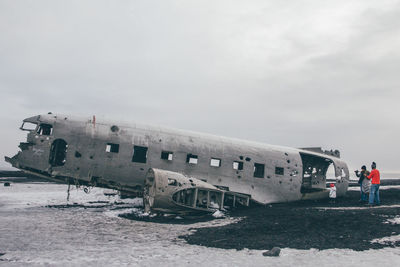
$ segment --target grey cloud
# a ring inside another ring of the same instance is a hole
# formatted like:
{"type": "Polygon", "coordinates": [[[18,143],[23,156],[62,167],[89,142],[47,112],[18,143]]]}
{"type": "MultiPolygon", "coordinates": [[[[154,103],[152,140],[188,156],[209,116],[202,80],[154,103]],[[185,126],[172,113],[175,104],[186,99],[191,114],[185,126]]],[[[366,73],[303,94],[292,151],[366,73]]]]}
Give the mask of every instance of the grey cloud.
{"type": "Polygon", "coordinates": [[[13,155],[21,136],[16,137],[20,120],[25,117],[49,111],[138,121],[200,131],[289,146],[322,146],[341,149],[343,156],[353,167],[376,159],[384,169],[398,170],[395,151],[400,149],[397,139],[400,129],[396,122],[400,109],[395,101],[400,97],[398,71],[400,66],[399,39],[399,20],[400,10],[398,1],[307,1],[134,1],[31,1],[9,1],[0,3],[0,91],[5,103],[0,108],[3,126],[1,154],[13,155]]]}

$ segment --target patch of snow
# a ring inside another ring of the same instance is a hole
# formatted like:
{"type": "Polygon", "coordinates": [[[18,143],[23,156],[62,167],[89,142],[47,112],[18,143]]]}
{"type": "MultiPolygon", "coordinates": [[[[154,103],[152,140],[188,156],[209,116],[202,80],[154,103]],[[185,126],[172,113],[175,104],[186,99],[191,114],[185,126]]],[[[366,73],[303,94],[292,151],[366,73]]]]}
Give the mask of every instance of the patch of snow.
{"type": "Polygon", "coordinates": [[[380,244],[387,245],[393,244],[397,242],[400,242],[400,235],[393,235],[395,236],[391,236],[377,239],[373,239],[370,243],[376,243],[380,244]]]}
{"type": "Polygon", "coordinates": [[[219,204],[212,201],[210,203],[210,208],[215,209],[219,209],[219,204]]]}
{"type": "Polygon", "coordinates": [[[133,207],[143,207],[143,198],[135,198],[131,199],[123,199],[122,201],[127,204],[131,205],[133,207]]]}
{"type": "Polygon", "coordinates": [[[398,205],[385,205],[375,206],[369,207],[369,206],[351,207],[314,207],[314,209],[329,210],[359,210],[372,209],[389,208],[399,208],[400,206],[400,205],[396,204],[398,205]]]}
{"type": "Polygon", "coordinates": [[[216,211],[211,215],[215,218],[224,218],[225,216],[225,215],[222,211],[218,210],[216,211]]]}
{"type": "Polygon", "coordinates": [[[144,212],[144,209],[132,209],[132,213],[137,217],[151,217],[155,216],[155,214],[147,213],[149,212],[144,212]]]}
{"type": "MultiPolygon", "coordinates": [[[[389,185],[387,186],[380,186],[379,189],[380,190],[397,189],[400,189],[400,185],[389,185]]],[[[360,191],[360,187],[358,186],[353,186],[348,188],[348,191],[360,191]]]]}
{"type": "Polygon", "coordinates": [[[396,216],[396,217],[392,219],[388,219],[385,223],[396,224],[400,224],[400,216],[396,216]]]}

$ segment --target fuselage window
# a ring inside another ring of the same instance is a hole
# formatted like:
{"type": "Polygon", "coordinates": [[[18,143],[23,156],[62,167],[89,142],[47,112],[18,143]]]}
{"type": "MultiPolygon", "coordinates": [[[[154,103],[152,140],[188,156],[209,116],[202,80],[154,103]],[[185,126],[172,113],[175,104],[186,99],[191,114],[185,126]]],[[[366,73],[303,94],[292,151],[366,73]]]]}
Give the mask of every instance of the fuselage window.
{"type": "Polygon", "coordinates": [[[278,175],[284,175],[284,168],[280,167],[276,167],[275,170],[275,174],[278,175]]]}
{"type": "Polygon", "coordinates": [[[40,126],[37,132],[38,134],[43,135],[52,135],[52,131],[53,129],[52,125],[46,124],[40,124],[40,126]]]}
{"type": "Polygon", "coordinates": [[[233,169],[238,170],[243,170],[243,162],[241,161],[234,161],[233,164],[233,169]]]}
{"type": "Polygon", "coordinates": [[[145,163],[147,162],[147,154],[148,148],[146,147],[138,146],[134,146],[133,156],[132,158],[132,162],[145,163]]]}
{"type": "Polygon", "coordinates": [[[23,122],[22,126],[20,128],[21,130],[26,131],[32,131],[36,130],[37,126],[37,124],[29,122],[23,122]]]}
{"type": "Polygon", "coordinates": [[[178,185],[176,179],[170,178],[168,178],[168,185],[175,186],[177,186],[178,185]]]}
{"type": "Polygon", "coordinates": [[[220,167],[221,165],[221,159],[213,158],[211,158],[210,162],[210,166],[215,167],[220,167]]]}
{"type": "Polygon", "coordinates": [[[163,151],[161,153],[161,159],[165,160],[172,161],[173,157],[173,152],[163,151]]]}
{"type": "Polygon", "coordinates": [[[191,154],[187,154],[187,157],[186,162],[190,164],[197,164],[198,162],[198,156],[196,155],[191,154]]]}
{"type": "Polygon", "coordinates": [[[259,178],[264,178],[264,172],[265,166],[264,164],[254,163],[254,177],[259,178]]]}
{"type": "Polygon", "coordinates": [[[118,153],[119,151],[119,144],[107,143],[106,148],[106,152],[113,153],[118,153]]]}

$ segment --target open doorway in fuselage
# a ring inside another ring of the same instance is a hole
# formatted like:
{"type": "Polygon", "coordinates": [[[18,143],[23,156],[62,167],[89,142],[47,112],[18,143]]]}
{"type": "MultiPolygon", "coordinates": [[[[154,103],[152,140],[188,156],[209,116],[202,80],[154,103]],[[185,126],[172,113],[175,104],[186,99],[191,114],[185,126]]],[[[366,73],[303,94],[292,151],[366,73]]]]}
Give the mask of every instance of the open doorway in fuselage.
{"type": "Polygon", "coordinates": [[[55,140],[54,140],[51,146],[49,158],[49,162],[52,167],[62,166],[64,165],[66,161],[67,151],[68,146],[65,140],[61,139],[57,139],[55,140]]]}
{"type": "MultiPolygon", "coordinates": [[[[329,167],[333,168],[333,177],[334,179],[334,164],[330,159],[311,154],[300,153],[302,160],[303,167],[303,171],[301,191],[303,193],[307,193],[325,190],[326,186],[328,171],[332,173],[332,171],[329,167]]],[[[331,178],[331,173],[329,173],[329,178],[331,178]]]]}

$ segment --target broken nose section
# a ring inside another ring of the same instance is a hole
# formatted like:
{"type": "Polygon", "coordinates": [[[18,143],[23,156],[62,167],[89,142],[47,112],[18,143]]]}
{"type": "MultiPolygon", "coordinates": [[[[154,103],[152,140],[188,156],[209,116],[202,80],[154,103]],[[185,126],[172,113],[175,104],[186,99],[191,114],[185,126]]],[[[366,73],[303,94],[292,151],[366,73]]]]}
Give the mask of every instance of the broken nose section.
{"type": "Polygon", "coordinates": [[[217,210],[221,210],[232,207],[243,206],[249,206],[250,196],[229,191],[222,190],[204,181],[194,178],[188,177],[180,173],[151,168],[146,175],[144,190],[144,206],[146,212],[154,211],[158,212],[175,213],[213,212],[217,210]]]}
{"type": "Polygon", "coordinates": [[[11,164],[13,167],[18,168],[20,167],[18,166],[20,166],[18,161],[17,159],[19,155],[19,153],[11,158],[7,156],[5,156],[5,161],[11,164]]]}

